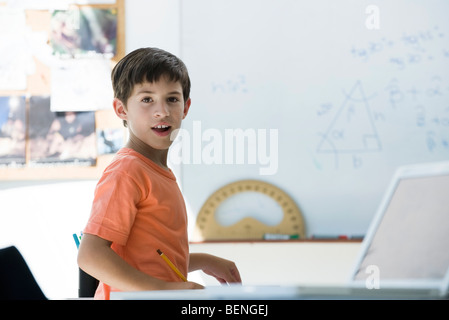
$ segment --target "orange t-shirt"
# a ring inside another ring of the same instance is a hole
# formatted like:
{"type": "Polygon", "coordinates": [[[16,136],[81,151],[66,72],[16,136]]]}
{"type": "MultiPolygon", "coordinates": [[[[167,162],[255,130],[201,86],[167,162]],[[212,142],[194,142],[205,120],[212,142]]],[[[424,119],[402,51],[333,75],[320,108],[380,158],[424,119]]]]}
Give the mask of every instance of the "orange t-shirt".
{"type": "MultiPolygon", "coordinates": [[[[186,277],[189,261],[189,252],[187,230],[187,216],[184,200],[172,171],[163,169],[147,158],[132,149],[122,148],[104,172],[96,187],[90,218],[83,232],[95,235],[112,242],[111,248],[128,263],[135,268],[152,276],[167,281],[182,281],[178,276],[157,253],[157,249],[161,250],[186,277]]],[[[110,291],[117,291],[101,281],[95,294],[95,299],[109,299],[110,291]]]]}

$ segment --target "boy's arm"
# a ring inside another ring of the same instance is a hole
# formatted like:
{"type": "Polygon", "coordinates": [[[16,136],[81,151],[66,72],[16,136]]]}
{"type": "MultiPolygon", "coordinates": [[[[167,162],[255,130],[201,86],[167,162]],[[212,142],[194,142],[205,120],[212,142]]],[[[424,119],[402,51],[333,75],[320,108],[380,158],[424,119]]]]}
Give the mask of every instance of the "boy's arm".
{"type": "Polygon", "coordinates": [[[125,291],[159,290],[180,289],[199,289],[204,287],[194,282],[167,282],[150,276],[134,268],[114,252],[111,248],[111,242],[97,236],[89,234],[84,234],[80,245],[77,259],[79,267],[84,271],[100,281],[120,290],[125,291]]]}
{"type": "Polygon", "coordinates": [[[209,254],[203,253],[190,253],[189,273],[196,270],[201,270],[207,274],[214,277],[221,283],[242,283],[239,271],[234,262],[215,256],[209,254]]]}

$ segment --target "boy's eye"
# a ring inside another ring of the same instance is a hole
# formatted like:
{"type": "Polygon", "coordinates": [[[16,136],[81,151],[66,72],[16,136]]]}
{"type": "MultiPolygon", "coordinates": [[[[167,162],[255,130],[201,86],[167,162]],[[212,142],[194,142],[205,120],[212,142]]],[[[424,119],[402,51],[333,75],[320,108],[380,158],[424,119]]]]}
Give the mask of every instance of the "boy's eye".
{"type": "Polygon", "coordinates": [[[143,98],[142,101],[142,102],[147,103],[151,102],[153,100],[149,97],[145,97],[147,98],[143,98]]]}
{"type": "Polygon", "coordinates": [[[169,100],[167,101],[174,103],[179,101],[179,99],[175,97],[171,97],[167,99],[169,100]]]}

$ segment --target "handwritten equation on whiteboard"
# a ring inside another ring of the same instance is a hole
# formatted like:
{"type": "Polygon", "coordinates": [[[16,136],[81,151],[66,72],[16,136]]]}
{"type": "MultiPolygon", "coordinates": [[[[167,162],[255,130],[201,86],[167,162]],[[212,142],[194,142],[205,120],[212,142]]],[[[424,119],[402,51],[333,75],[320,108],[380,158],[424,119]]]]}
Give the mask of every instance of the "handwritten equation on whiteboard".
{"type": "Polygon", "coordinates": [[[327,120],[328,124],[324,132],[318,132],[319,141],[316,150],[316,154],[326,154],[334,156],[336,169],[339,167],[341,155],[348,155],[354,168],[360,168],[363,164],[362,154],[377,153],[385,150],[385,140],[391,140],[395,136],[406,136],[411,132],[418,135],[422,138],[413,142],[413,147],[420,152],[426,152],[430,154],[445,153],[449,159],[449,87],[448,76],[435,75],[425,82],[420,81],[418,86],[406,81],[402,82],[396,78],[392,78],[375,92],[365,92],[362,81],[358,80],[349,91],[342,90],[341,101],[322,103],[317,109],[316,114],[319,120],[327,120]],[[389,128],[390,132],[382,132],[381,128],[389,128]],[[384,125],[390,122],[390,126],[384,125]]]}
{"type": "Polygon", "coordinates": [[[356,60],[368,63],[372,60],[381,57],[384,63],[393,65],[398,70],[405,70],[415,65],[420,65],[433,62],[442,58],[449,58],[449,45],[447,48],[447,37],[437,24],[432,28],[420,31],[412,32],[404,32],[399,38],[383,38],[377,41],[370,42],[361,46],[355,44],[350,50],[351,56],[356,60]]]}
{"type": "Polygon", "coordinates": [[[336,169],[338,168],[344,156],[350,159],[354,168],[362,167],[364,157],[377,153],[385,152],[389,153],[398,151],[394,149],[409,147],[414,149],[409,151],[423,153],[432,156],[449,158],[449,43],[447,33],[438,24],[425,30],[409,32],[402,32],[400,36],[392,37],[385,36],[376,40],[352,46],[349,51],[350,61],[355,64],[355,68],[365,67],[369,70],[380,68],[385,71],[373,78],[354,80],[352,87],[341,87],[341,96],[335,96],[329,101],[323,101],[315,110],[320,129],[317,133],[318,140],[316,154],[320,156],[333,156],[336,169]],[[365,86],[366,82],[370,84],[368,92],[365,86]],[[411,147],[408,143],[411,139],[414,139],[411,147]]]}
{"type": "Polygon", "coordinates": [[[220,93],[225,94],[244,94],[248,93],[248,87],[247,83],[246,76],[239,73],[238,75],[225,79],[213,81],[210,84],[212,93],[216,94],[220,93]]]}

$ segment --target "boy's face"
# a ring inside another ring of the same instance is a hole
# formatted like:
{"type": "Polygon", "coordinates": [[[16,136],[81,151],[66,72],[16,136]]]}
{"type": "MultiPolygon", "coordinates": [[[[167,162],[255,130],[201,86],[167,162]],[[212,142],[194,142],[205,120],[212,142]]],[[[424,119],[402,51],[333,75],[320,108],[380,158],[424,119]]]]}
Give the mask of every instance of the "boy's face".
{"type": "Polygon", "coordinates": [[[130,134],[130,138],[136,137],[151,147],[160,150],[168,149],[172,142],[170,138],[173,131],[180,128],[182,120],[186,117],[190,106],[190,100],[184,101],[181,83],[169,81],[166,77],[161,77],[159,81],[151,83],[146,81],[140,84],[135,85],[125,107],[119,99],[114,99],[114,108],[117,114],[122,120],[126,120],[128,129],[130,134]]]}

